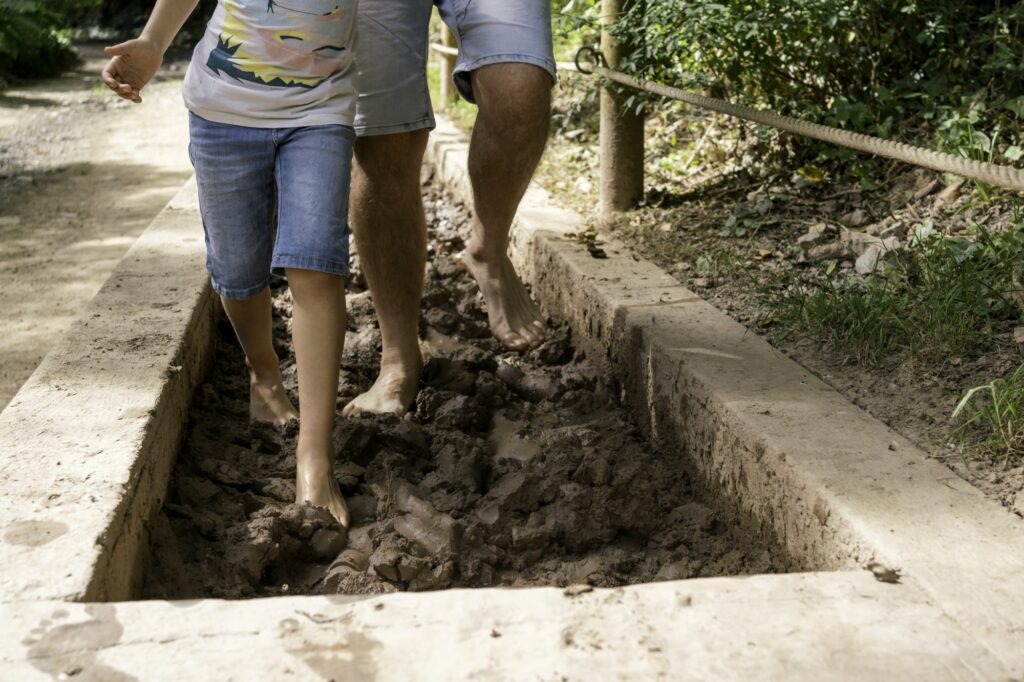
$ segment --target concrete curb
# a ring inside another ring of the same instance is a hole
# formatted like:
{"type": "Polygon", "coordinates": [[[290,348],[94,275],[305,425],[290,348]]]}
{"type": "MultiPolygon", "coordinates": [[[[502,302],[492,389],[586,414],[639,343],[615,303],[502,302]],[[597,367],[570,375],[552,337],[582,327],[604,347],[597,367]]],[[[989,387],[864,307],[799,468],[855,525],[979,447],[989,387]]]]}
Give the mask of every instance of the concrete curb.
{"type": "Polygon", "coordinates": [[[0,416],[0,586],[0,601],[43,599],[101,601],[131,598],[139,575],[140,548],[146,544],[146,523],[163,504],[170,473],[181,441],[194,388],[203,379],[210,359],[215,307],[204,266],[204,244],[194,181],[188,182],[133,245],[80,318],[50,352],[0,416]]]}
{"type": "MultiPolygon", "coordinates": [[[[772,534],[800,567],[815,570],[855,569],[875,560],[900,570],[1019,676],[1024,675],[1024,523],[816,378],[650,263],[631,256],[623,244],[611,241],[603,246],[610,258],[598,261],[563,233],[582,229],[584,220],[575,213],[554,207],[546,192],[533,185],[525,197],[513,231],[512,252],[518,268],[546,309],[568,321],[594,357],[603,357],[623,385],[627,401],[644,432],[664,452],[678,452],[682,464],[692,467],[710,495],[739,505],[743,519],[772,534]]],[[[428,148],[438,176],[458,196],[472,206],[466,159],[466,138],[442,120],[428,148]]]]}
{"type": "Polygon", "coordinates": [[[1009,680],[997,661],[914,588],[876,582],[868,572],[700,579],[595,591],[572,597],[555,588],[456,590],[371,597],[284,597],[246,601],[148,602],[85,605],[44,602],[0,606],[0,678],[25,681],[73,678],[100,680],[475,680],[723,680],[908,680],[1009,680]]]}

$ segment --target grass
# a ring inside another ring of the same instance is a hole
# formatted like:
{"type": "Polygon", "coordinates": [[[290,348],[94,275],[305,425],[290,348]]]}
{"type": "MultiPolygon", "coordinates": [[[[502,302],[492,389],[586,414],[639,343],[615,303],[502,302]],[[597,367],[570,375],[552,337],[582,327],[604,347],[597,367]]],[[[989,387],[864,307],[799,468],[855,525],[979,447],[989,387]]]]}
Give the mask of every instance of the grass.
{"type": "Polygon", "coordinates": [[[1024,455],[1024,364],[1008,376],[969,390],[958,404],[953,414],[954,419],[961,423],[953,435],[964,442],[974,441],[981,453],[986,454],[1006,465],[1015,460],[1019,461],[1024,455]]]}
{"type": "Polygon", "coordinates": [[[1021,321],[1019,267],[1024,255],[1024,224],[1018,222],[1003,232],[977,226],[972,234],[964,237],[934,236],[898,254],[881,274],[864,278],[840,274],[832,264],[810,285],[794,283],[792,273],[785,273],[781,288],[768,287],[762,292],[771,317],[787,331],[826,341],[846,359],[865,365],[885,366],[892,357],[909,355],[919,360],[938,362],[968,354],[984,352],[990,346],[992,335],[1021,321]]]}

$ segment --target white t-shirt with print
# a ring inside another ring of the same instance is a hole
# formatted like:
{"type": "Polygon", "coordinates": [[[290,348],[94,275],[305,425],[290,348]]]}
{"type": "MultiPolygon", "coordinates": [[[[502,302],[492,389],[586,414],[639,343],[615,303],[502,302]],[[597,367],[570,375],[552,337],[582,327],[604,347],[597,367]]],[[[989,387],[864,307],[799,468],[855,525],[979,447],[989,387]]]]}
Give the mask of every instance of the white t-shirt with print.
{"type": "Polygon", "coordinates": [[[183,92],[186,106],[197,115],[215,122],[252,127],[279,128],[337,124],[353,125],[357,97],[355,55],[357,1],[353,0],[220,0],[195,51],[186,75],[183,92]]]}

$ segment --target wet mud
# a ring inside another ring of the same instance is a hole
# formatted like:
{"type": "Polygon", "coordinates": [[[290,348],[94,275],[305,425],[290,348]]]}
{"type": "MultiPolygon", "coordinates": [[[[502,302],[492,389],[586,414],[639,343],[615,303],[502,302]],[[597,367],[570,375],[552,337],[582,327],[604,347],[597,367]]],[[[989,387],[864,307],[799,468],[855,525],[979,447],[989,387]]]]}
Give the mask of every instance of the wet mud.
{"type": "MultiPolygon", "coordinates": [[[[431,253],[420,323],[426,367],[414,410],[403,417],[338,418],[335,434],[338,456],[336,472],[354,521],[347,532],[324,510],[293,503],[296,432],[247,424],[247,385],[242,356],[228,324],[222,324],[214,370],[199,391],[192,410],[190,431],[177,463],[167,504],[152,526],[145,598],[243,597],[291,594],[377,593],[463,587],[590,584],[608,586],[691,577],[775,572],[785,567],[778,551],[730,524],[697,499],[685,470],[672,455],[649,449],[617,398],[617,388],[574,348],[569,328],[552,324],[544,344],[524,354],[506,353],[490,336],[482,301],[460,258],[468,223],[466,210],[428,183],[425,187],[431,253]]],[[[370,385],[378,369],[380,339],[371,302],[354,256],[346,343],[338,402],[339,409],[370,385]]],[[[275,336],[290,389],[294,392],[295,360],[288,343],[291,300],[285,287],[275,289],[275,336]]]]}

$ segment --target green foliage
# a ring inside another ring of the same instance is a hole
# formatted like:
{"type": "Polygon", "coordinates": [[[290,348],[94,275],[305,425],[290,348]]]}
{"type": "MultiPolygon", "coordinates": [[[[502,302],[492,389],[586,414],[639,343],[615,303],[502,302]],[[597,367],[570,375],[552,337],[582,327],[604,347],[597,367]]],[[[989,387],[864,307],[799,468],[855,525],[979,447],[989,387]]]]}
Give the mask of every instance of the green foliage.
{"type": "Polygon", "coordinates": [[[41,77],[55,75],[74,61],[75,57],[70,41],[69,32],[64,21],[70,13],[98,4],[99,0],[0,0],[0,78],[23,77],[41,77]]]}
{"type": "MultiPolygon", "coordinates": [[[[655,2],[637,2],[615,26],[614,35],[635,48],[619,68],[626,71],[828,123],[886,136],[909,131],[942,138],[946,147],[964,155],[1012,159],[1023,155],[1020,133],[1024,119],[1024,66],[1021,24],[1024,19],[1024,4],[987,0],[972,3],[950,0],[793,0],[694,2],[687,0],[659,0],[655,2]],[[1002,146],[997,146],[997,131],[1001,131],[1002,146]]],[[[571,0],[563,6],[562,28],[593,35],[598,17],[594,0],[571,0]]]]}
{"type": "MultiPolygon", "coordinates": [[[[98,10],[81,19],[96,24],[124,38],[135,36],[145,24],[154,6],[154,0],[100,0],[98,10]]],[[[177,37],[176,44],[190,47],[201,35],[217,4],[217,0],[199,0],[199,4],[177,37]]]]}
{"type": "Polygon", "coordinates": [[[772,314],[785,328],[829,342],[838,352],[861,364],[884,365],[891,356],[907,352],[920,360],[937,361],[987,348],[994,328],[1021,320],[1019,265],[1024,254],[1024,225],[998,232],[979,226],[971,237],[927,237],[903,254],[879,276],[841,278],[833,264],[824,270],[823,277],[808,287],[790,282],[767,293],[766,303],[772,314]]]}
{"type": "Polygon", "coordinates": [[[953,414],[953,419],[959,421],[959,426],[953,435],[963,441],[974,441],[982,452],[1005,462],[1011,459],[1020,460],[1024,455],[1024,364],[1008,376],[969,390],[959,402],[953,414]]]}

